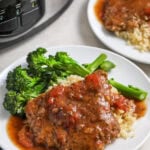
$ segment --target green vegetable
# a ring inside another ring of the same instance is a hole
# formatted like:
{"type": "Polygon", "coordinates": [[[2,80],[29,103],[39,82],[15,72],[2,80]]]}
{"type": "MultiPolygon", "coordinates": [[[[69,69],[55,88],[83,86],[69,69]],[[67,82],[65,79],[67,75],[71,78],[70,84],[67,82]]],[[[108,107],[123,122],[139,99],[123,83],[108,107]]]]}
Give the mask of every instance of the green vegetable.
{"type": "MultiPolygon", "coordinates": [[[[28,65],[30,72],[37,76],[44,76],[44,77],[48,75],[53,75],[53,71],[56,76],[58,74],[60,77],[60,74],[65,77],[71,74],[76,74],[81,76],[85,76],[85,75],[89,74],[89,72],[84,66],[80,65],[65,52],[57,52],[55,56],[51,56],[51,55],[47,57],[43,55],[46,53],[46,50],[42,48],[38,48],[36,51],[29,53],[28,57],[27,58],[28,65]],[[59,72],[63,72],[63,74],[61,73],[59,72]]],[[[53,78],[52,76],[51,78],[53,78]]]]}
{"type": "Polygon", "coordinates": [[[88,64],[84,64],[85,68],[89,70],[90,74],[91,73],[97,70],[97,69],[101,69],[107,72],[111,71],[111,68],[112,70],[115,66],[116,65],[112,62],[108,60],[105,59],[107,59],[107,55],[103,53],[99,55],[93,62],[88,64]]]}
{"type": "Polygon", "coordinates": [[[114,87],[125,96],[131,98],[138,100],[145,100],[147,96],[147,92],[143,90],[136,87],[130,86],[132,85],[126,86],[120,83],[115,81],[114,79],[110,79],[109,82],[113,87],[114,87]]]}
{"type": "Polygon", "coordinates": [[[3,105],[6,110],[10,111],[12,115],[16,115],[16,114],[20,116],[24,116],[24,107],[27,101],[26,102],[26,98],[27,98],[29,97],[24,97],[24,95],[20,93],[16,93],[15,91],[8,91],[5,96],[4,102],[3,105]]]}
{"type": "MultiPolygon", "coordinates": [[[[29,53],[26,59],[27,63],[27,67],[23,68],[22,66],[18,66],[8,73],[6,83],[7,92],[5,96],[3,104],[4,108],[14,115],[22,116],[26,115],[24,113],[25,106],[29,100],[36,97],[41,93],[45,91],[50,86],[57,83],[59,79],[63,79],[72,74],[77,75],[84,77],[87,75],[92,73],[98,69],[100,69],[104,70],[108,72],[109,71],[115,67],[115,64],[114,64],[108,60],[107,59],[107,55],[105,54],[101,54],[92,62],[88,64],[84,65],[80,65],[77,61],[72,58],[65,52],[57,52],[55,56],[49,55],[48,57],[46,54],[47,50],[44,48],[38,48],[38,49],[34,51],[29,53]]],[[[121,84],[114,81],[115,80],[110,80],[109,82],[121,92],[126,95],[134,98],[142,100],[146,97],[147,93],[146,92],[131,86],[127,87],[121,84]]]]}
{"type": "Polygon", "coordinates": [[[26,105],[27,101],[31,99],[32,98],[37,97],[40,93],[44,92],[47,88],[47,83],[40,78],[35,76],[35,77],[32,76],[28,74],[28,70],[25,68],[21,68],[23,67],[19,66],[14,69],[14,70],[9,72],[7,78],[6,83],[6,87],[8,90],[8,91],[5,96],[3,104],[4,108],[14,115],[24,116],[24,106],[26,105]]]}
{"type": "Polygon", "coordinates": [[[111,69],[115,68],[116,65],[110,61],[107,60],[103,62],[100,66],[101,69],[107,72],[111,71],[111,69]]]}
{"type": "Polygon", "coordinates": [[[80,65],[79,64],[79,63],[75,61],[75,60],[70,57],[69,56],[66,52],[57,52],[55,58],[58,63],[59,61],[59,63],[54,65],[54,68],[58,69],[62,69],[63,71],[67,71],[71,74],[75,74],[83,77],[89,74],[90,73],[84,66],[80,65]]]}
{"type": "Polygon", "coordinates": [[[4,108],[9,111],[12,115],[16,115],[22,117],[24,117],[25,113],[24,115],[24,109],[27,102],[31,99],[37,97],[42,91],[43,93],[43,90],[45,86],[45,85],[46,84],[42,83],[38,85],[37,85],[32,89],[31,89],[24,91],[18,93],[18,92],[11,90],[6,93],[5,98],[3,104],[4,108]]]}
{"type": "Polygon", "coordinates": [[[27,69],[23,68],[20,66],[17,67],[12,71],[9,72],[7,77],[6,84],[7,82],[6,87],[9,90],[14,90],[18,92],[24,90],[34,87],[40,80],[40,78],[38,77],[30,77],[27,72],[27,69]]]}
{"type": "Polygon", "coordinates": [[[51,56],[45,56],[47,50],[43,48],[38,48],[38,49],[34,51],[29,53],[26,60],[27,60],[28,65],[26,69],[20,66],[19,66],[13,69],[15,70],[9,72],[7,78],[6,83],[6,87],[8,91],[5,96],[5,98],[3,104],[4,108],[10,112],[11,114],[20,116],[24,116],[24,108],[27,102],[31,99],[38,96],[40,93],[44,92],[47,88],[55,83],[57,83],[59,79],[63,79],[72,74],[83,76],[83,77],[89,74],[89,72],[84,66],[80,65],[65,52],[57,52],[55,56],[49,55],[51,56]]]}
{"type": "Polygon", "coordinates": [[[102,53],[102,54],[99,55],[92,63],[88,64],[86,64],[86,67],[90,72],[91,73],[98,69],[101,64],[106,60],[107,56],[107,55],[102,53]]]}
{"type": "Polygon", "coordinates": [[[36,76],[39,76],[40,77],[44,75],[45,73],[46,71],[47,73],[47,68],[53,65],[54,62],[55,64],[55,60],[53,63],[54,58],[53,60],[50,56],[49,60],[46,56],[45,58],[45,55],[47,51],[46,49],[42,48],[38,48],[37,50],[29,53],[26,60],[27,60],[29,71],[32,74],[36,76]]]}

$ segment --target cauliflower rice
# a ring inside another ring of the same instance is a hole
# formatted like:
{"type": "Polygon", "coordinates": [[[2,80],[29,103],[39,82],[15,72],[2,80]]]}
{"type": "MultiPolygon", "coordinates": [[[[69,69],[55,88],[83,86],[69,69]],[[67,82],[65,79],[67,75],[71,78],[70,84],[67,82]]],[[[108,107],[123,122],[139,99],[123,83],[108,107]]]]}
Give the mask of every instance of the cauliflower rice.
{"type": "Polygon", "coordinates": [[[142,52],[146,52],[150,51],[150,26],[149,24],[145,22],[145,23],[142,24],[132,30],[126,31],[118,31],[114,33],[117,35],[117,36],[122,38],[126,40],[129,45],[132,45],[137,49],[142,52]]]}

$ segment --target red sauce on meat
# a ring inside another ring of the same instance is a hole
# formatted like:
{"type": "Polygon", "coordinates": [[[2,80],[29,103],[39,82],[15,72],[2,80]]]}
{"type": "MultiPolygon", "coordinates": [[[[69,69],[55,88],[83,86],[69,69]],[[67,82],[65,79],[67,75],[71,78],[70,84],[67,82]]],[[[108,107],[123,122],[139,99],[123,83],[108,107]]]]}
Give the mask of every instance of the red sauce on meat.
{"type": "MultiPolygon", "coordinates": [[[[65,149],[80,150],[86,149],[93,150],[103,150],[106,144],[110,143],[117,138],[120,131],[119,125],[116,119],[111,111],[111,107],[118,108],[127,111],[128,109],[128,99],[127,99],[121,95],[111,93],[111,88],[107,81],[107,74],[102,71],[98,71],[86,77],[85,80],[75,83],[70,86],[66,87],[61,85],[55,87],[51,90],[41,95],[28,103],[25,110],[27,118],[25,121],[19,118],[15,117],[10,117],[7,128],[9,137],[20,150],[43,150],[47,149],[50,150],[54,150],[58,149],[61,150],[65,149]]],[[[136,102],[136,112],[139,118],[144,115],[146,111],[145,102],[136,102]]]]}
{"type": "MultiPolygon", "coordinates": [[[[19,118],[21,117],[11,116],[8,121],[7,126],[7,132],[9,137],[14,144],[15,145],[20,149],[18,150],[27,150],[27,148],[25,147],[19,142],[18,137],[18,132],[23,128],[24,124],[24,119],[19,118]]],[[[44,147],[37,147],[35,146],[31,148],[28,148],[28,150],[45,150],[44,147]]]]}
{"type": "Polygon", "coordinates": [[[144,22],[146,22],[150,24],[150,1],[148,0],[97,0],[97,1],[94,7],[95,14],[100,22],[101,21],[102,21],[105,28],[110,31],[120,31],[134,29],[132,28],[138,27],[144,22]]]}
{"type": "MultiPolygon", "coordinates": [[[[24,120],[20,118],[15,116],[11,116],[9,119],[7,126],[7,132],[9,137],[14,144],[15,145],[20,149],[18,150],[26,150],[26,146],[25,148],[22,144],[19,143],[18,138],[18,132],[19,132],[22,127],[23,129],[24,121],[24,120]]],[[[139,118],[144,116],[146,112],[147,108],[145,102],[143,101],[139,102],[135,101],[136,107],[136,113],[138,117],[139,118]]],[[[43,147],[37,147],[35,146],[31,148],[28,148],[28,150],[45,150],[45,148],[43,147]]]]}

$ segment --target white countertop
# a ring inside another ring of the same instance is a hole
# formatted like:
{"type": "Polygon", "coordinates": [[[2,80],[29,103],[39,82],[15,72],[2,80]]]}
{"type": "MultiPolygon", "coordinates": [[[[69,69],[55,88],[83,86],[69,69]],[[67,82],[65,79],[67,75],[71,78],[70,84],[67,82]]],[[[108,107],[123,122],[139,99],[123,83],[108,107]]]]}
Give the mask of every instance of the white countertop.
{"type": "MultiPolygon", "coordinates": [[[[86,11],[87,13],[87,8],[88,0],[74,0],[74,1],[64,14],[57,20],[48,27],[39,33],[32,37],[8,48],[0,50],[0,72],[5,68],[15,61],[29,52],[36,49],[38,47],[48,47],[62,45],[85,45],[103,48],[106,48],[96,37],[90,28],[88,21],[86,11]]],[[[147,74],[150,78],[150,65],[146,65],[138,63],[135,63],[147,74]]],[[[148,150],[150,146],[150,138],[143,146],[140,150],[148,150]]]]}

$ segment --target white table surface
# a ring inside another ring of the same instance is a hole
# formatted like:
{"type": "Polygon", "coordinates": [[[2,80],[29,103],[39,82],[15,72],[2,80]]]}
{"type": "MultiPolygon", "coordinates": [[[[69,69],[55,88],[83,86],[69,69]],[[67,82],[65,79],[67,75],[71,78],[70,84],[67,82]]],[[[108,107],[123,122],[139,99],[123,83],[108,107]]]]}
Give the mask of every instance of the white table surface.
{"type": "MultiPolygon", "coordinates": [[[[40,46],[41,47],[48,47],[62,45],[84,45],[98,47],[102,48],[106,48],[96,37],[92,31],[88,23],[87,14],[87,8],[88,0],[75,0],[72,4],[62,16],[48,27],[44,29],[39,33],[34,36],[33,36],[28,39],[10,47],[0,50],[0,72],[12,63],[21,57],[26,55],[31,51],[35,49],[40,46]]],[[[141,64],[136,62],[135,63],[150,77],[150,65],[141,64]]],[[[149,150],[150,144],[150,137],[145,143],[140,150],[149,150]]]]}

